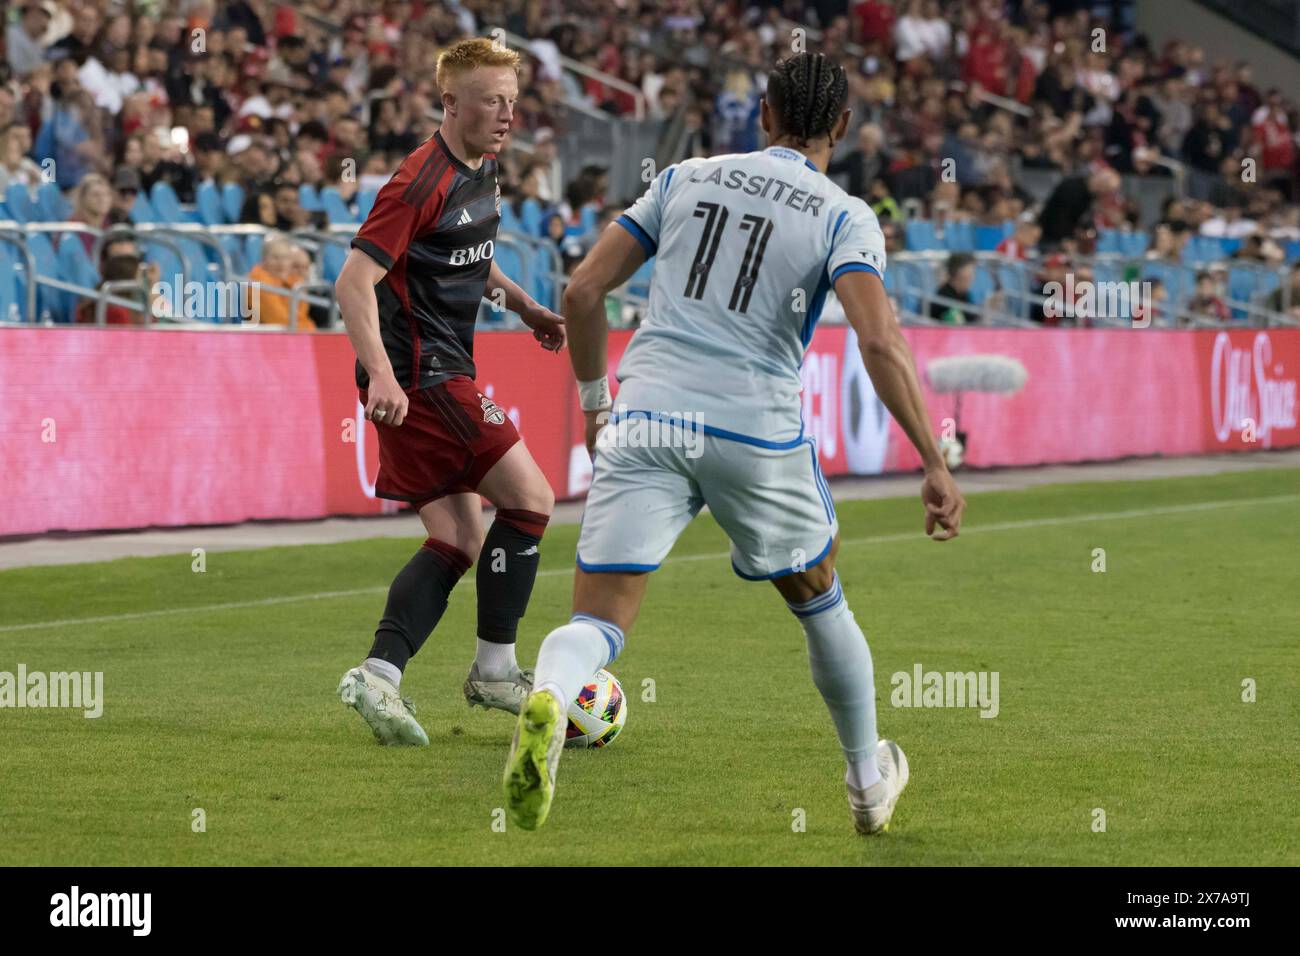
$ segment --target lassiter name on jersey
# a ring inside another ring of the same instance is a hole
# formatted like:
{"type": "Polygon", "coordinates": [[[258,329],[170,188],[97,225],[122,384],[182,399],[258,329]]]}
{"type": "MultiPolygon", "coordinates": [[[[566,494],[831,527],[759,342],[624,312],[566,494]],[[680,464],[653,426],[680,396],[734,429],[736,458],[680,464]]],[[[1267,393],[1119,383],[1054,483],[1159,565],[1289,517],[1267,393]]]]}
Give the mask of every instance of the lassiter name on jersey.
{"type": "MultiPolygon", "coordinates": [[[[405,388],[432,385],[458,374],[474,378],[473,335],[479,306],[489,276],[500,217],[496,158],[486,154],[479,170],[469,168],[452,154],[438,132],[406,158],[377,196],[375,206],[351,244],[389,270],[376,288],[381,337],[399,383],[405,388]]],[[[358,361],[356,369],[357,385],[365,389],[369,377],[358,361]]]]}
{"type": "Polygon", "coordinates": [[[827,201],[824,196],[778,178],[748,172],[742,168],[728,168],[718,164],[710,170],[698,169],[691,175],[690,181],[694,183],[713,183],[732,190],[738,190],[746,195],[778,203],[801,212],[809,212],[816,218],[827,201]]]}

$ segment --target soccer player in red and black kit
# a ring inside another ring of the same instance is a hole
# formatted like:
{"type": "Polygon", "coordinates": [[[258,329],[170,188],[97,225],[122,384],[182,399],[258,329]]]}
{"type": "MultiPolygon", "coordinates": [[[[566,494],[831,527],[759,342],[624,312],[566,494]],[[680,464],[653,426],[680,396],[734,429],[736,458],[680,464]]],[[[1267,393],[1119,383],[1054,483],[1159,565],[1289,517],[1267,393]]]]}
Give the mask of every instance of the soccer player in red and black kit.
{"type": "Polygon", "coordinates": [[[515,657],[516,628],[529,600],[539,562],[539,544],[554,504],[553,492],[501,406],[482,394],[474,382],[473,337],[479,303],[488,294],[519,315],[545,350],[560,351],[565,340],[562,318],[540,305],[499,271],[491,256],[500,218],[496,155],[509,132],[518,91],[518,54],[483,38],[460,41],[439,55],[436,76],[446,116],[439,131],[408,156],[378,195],[373,210],[357,234],[336,284],[337,301],[357,356],[356,377],[367,418],[377,425],[380,453],[376,495],[414,504],[429,538],[394,579],[368,658],[343,676],[339,696],[361,714],[382,744],[426,745],[429,740],[399,690],[403,669],[439,622],[454,586],[480,555],[476,579],[478,606],[477,653],[464,688],[469,703],[516,712],[531,688],[532,674],[519,668],[515,657]],[[479,495],[496,505],[495,519],[484,537],[479,495]]]}

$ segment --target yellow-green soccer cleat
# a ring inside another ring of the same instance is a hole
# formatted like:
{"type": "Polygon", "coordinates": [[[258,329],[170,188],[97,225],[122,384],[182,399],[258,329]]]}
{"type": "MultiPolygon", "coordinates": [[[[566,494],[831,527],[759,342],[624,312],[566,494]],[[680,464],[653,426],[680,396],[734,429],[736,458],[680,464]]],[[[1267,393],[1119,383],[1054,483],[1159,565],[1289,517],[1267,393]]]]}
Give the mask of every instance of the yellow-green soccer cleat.
{"type": "Polygon", "coordinates": [[[564,744],[567,725],[566,709],[553,694],[547,691],[535,691],[529,695],[520,714],[503,779],[507,811],[511,820],[523,829],[535,830],[545,822],[554,796],[558,763],[564,744]]]}
{"type": "Polygon", "coordinates": [[[910,774],[907,758],[899,746],[891,740],[882,739],[877,744],[877,765],[882,778],[875,784],[861,790],[846,782],[852,818],[857,832],[864,835],[881,833],[888,830],[897,802],[908,782],[910,774]]]}

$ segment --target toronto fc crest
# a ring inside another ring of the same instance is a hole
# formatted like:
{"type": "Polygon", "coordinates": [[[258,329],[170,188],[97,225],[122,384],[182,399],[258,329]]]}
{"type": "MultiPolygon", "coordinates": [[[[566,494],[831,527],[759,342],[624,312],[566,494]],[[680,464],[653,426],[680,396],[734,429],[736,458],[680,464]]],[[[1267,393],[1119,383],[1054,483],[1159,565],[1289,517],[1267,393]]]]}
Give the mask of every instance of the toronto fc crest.
{"type": "Polygon", "coordinates": [[[483,413],[484,421],[498,426],[504,424],[506,416],[504,410],[491,399],[485,396],[480,393],[481,405],[483,413]]]}

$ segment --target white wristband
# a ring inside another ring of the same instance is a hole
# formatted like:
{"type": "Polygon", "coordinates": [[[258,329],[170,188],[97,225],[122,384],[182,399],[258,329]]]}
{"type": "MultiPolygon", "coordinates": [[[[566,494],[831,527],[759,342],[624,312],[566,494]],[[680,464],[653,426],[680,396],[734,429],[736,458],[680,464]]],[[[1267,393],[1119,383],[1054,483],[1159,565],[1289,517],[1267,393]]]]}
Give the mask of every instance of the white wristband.
{"type": "Polygon", "coordinates": [[[607,376],[603,376],[597,380],[585,382],[579,380],[578,385],[582,411],[598,411],[607,409],[613,404],[607,376]]]}

